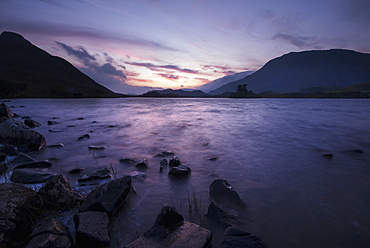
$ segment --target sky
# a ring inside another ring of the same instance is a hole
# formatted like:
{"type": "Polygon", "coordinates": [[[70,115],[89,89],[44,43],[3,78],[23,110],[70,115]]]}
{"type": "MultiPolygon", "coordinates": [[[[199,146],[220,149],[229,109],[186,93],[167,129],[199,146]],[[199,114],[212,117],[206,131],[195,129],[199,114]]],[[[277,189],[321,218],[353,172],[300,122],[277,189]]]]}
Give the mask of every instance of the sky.
{"type": "Polygon", "coordinates": [[[0,32],[9,31],[20,34],[35,45],[56,56],[62,57],[70,62],[97,82],[116,92],[137,94],[158,88],[195,88],[218,78],[238,72],[257,70],[270,60],[287,53],[308,50],[349,49],[370,54],[370,0],[313,0],[309,1],[293,0],[112,0],[0,0],[0,32]]]}

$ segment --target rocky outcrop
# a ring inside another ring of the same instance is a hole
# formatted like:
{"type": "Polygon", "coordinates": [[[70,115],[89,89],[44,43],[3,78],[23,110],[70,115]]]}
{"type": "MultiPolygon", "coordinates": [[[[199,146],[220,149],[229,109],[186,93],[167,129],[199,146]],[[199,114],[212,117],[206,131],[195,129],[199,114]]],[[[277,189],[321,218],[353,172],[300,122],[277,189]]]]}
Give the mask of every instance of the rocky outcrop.
{"type": "Polygon", "coordinates": [[[109,246],[110,240],[108,233],[109,229],[109,220],[106,212],[102,212],[92,211],[89,211],[77,214],[76,214],[75,218],[76,230],[76,243],[79,247],[84,248],[84,247],[89,248],[103,248],[109,246]]]}
{"type": "Polygon", "coordinates": [[[91,211],[99,211],[103,212],[112,213],[127,199],[131,191],[132,187],[132,181],[130,176],[124,176],[124,177],[111,181],[95,189],[88,195],[86,199],[82,204],[80,208],[80,212],[91,211]]]}
{"type": "Polygon", "coordinates": [[[25,152],[38,150],[45,146],[46,142],[44,136],[36,131],[32,130],[27,126],[22,123],[9,118],[4,117],[0,117],[0,143],[4,144],[8,144],[17,147],[19,151],[25,152]]]}
{"type": "Polygon", "coordinates": [[[267,248],[267,246],[259,237],[252,233],[247,232],[233,227],[229,227],[224,233],[224,234],[223,238],[218,247],[219,248],[267,248]]]}
{"type": "Polygon", "coordinates": [[[43,205],[42,199],[31,189],[19,184],[9,183],[0,184],[0,229],[4,230],[0,236],[0,241],[1,247],[15,247],[19,246],[30,233],[31,231],[32,224],[38,216],[42,213],[43,205]]]}
{"type": "Polygon", "coordinates": [[[184,222],[184,217],[180,214],[172,207],[165,205],[162,209],[157,217],[153,226],[139,238],[131,243],[125,246],[127,248],[158,248],[162,247],[179,248],[187,248],[185,247],[199,248],[208,247],[212,237],[211,231],[189,222],[184,222]]]}
{"type": "Polygon", "coordinates": [[[39,189],[38,193],[44,200],[49,207],[49,208],[66,209],[70,209],[76,207],[79,203],[83,201],[83,197],[79,194],[71,189],[67,179],[62,175],[58,174],[60,175],[54,176],[50,179],[39,189]]]}
{"type": "Polygon", "coordinates": [[[42,224],[35,228],[30,236],[29,242],[26,248],[35,248],[33,247],[42,248],[71,248],[75,247],[73,239],[67,227],[63,225],[59,220],[52,219],[42,224]]]}

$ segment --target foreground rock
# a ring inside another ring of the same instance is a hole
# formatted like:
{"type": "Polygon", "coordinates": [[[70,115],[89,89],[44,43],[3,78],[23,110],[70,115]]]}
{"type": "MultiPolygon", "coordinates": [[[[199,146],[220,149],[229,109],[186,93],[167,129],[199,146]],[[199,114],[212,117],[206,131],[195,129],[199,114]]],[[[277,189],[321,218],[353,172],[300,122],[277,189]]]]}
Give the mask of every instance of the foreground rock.
{"type": "Polygon", "coordinates": [[[236,228],[230,227],[225,231],[223,238],[218,247],[219,248],[267,248],[267,246],[259,237],[252,233],[247,232],[236,228]]]}
{"type": "Polygon", "coordinates": [[[152,228],[151,228],[141,237],[124,247],[129,248],[158,248],[162,247],[181,248],[188,248],[186,247],[199,248],[208,247],[212,237],[211,231],[189,222],[184,222],[183,216],[181,215],[172,207],[165,205],[159,214],[152,228]]]}
{"type": "Polygon", "coordinates": [[[39,196],[32,190],[20,184],[8,183],[0,184],[0,241],[1,247],[16,247],[20,246],[31,232],[32,225],[37,217],[42,213],[43,207],[43,202],[40,196],[39,196]]]}
{"type": "Polygon", "coordinates": [[[216,179],[211,183],[209,191],[210,191],[210,196],[212,201],[219,205],[221,205],[225,207],[233,208],[238,207],[242,208],[246,207],[246,205],[241,199],[239,195],[236,191],[226,180],[227,179],[223,179],[217,178],[219,179],[216,179]]]}
{"type": "Polygon", "coordinates": [[[76,243],[79,247],[94,248],[103,248],[109,246],[110,242],[108,233],[109,227],[109,220],[107,214],[104,212],[90,211],[80,213],[75,216],[76,230],[77,231],[76,238],[76,243]]]}
{"type": "Polygon", "coordinates": [[[119,179],[113,180],[95,189],[88,195],[86,199],[83,203],[80,208],[80,212],[91,211],[99,211],[103,212],[112,213],[127,199],[131,191],[132,187],[132,181],[130,176],[125,176],[119,179]]]}
{"type": "Polygon", "coordinates": [[[52,177],[57,175],[57,173],[50,170],[46,168],[26,168],[22,169],[18,169],[14,170],[11,176],[11,181],[14,182],[29,184],[43,183],[50,179],[52,177]]]}
{"type": "Polygon", "coordinates": [[[46,142],[44,136],[36,131],[32,130],[27,126],[22,123],[3,117],[0,120],[0,143],[4,144],[8,144],[17,147],[19,151],[25,152],[38,150],[45,146],[46,142]]]}
{"type": "Polygon", "coordinates": [[[73,239],[67,227],[63,225],[60,221],[52,219],[48,221],[35,228],[30,237],[30,240],[26,248],[35,248],[33,247],[42,248],[70,248],[75,247],[73,239]]]}
{"type": "Polygon", "coordinates": [[[45,183],[40,189],[38,193],[46,202],[50,208],[69,209],[76,207],[79,203],[83,201],[83,197],[79,194],[71,189],[67,179],[62,175],[58,174],[60,175],[54,176],[45,183]]]}

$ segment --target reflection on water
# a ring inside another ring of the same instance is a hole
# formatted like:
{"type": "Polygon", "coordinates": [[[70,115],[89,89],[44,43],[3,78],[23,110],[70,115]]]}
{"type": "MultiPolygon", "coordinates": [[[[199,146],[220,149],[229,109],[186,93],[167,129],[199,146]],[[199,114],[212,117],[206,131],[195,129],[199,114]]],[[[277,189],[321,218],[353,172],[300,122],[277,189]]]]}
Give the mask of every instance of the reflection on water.
{"type": "MultiPolygon", "coordinates": [[[[131,165],[118,162],[122,158],[147,159],[150,167],[144,171],[147,175],[144,180],[134,180],[135,193],[112,225],[114,246],[132,241],[137,234],[142,234],[153,222],[163,204],[175,205],[187,219],[195,217],[190,215],[187,207],[189,196],[194,197],[200,201],[200,212],[205,213],[209,203],[208,187],[215,178],[224,177],[236,189],[248,206],[248,219],[242,227],[256,233],[271,247],[367,247],[370,243],[370,118],[368,114],[370,100],[286,99],[61,99],[49,100],[29,99],[15,100],[8,105],[14,105],[13,111],[22,116],[27,115],[42,123],[36,130],[45,134],[48,144],[63,143],[64,148],[47,148],[31,155],[37,159],[50,159],[54,164],[54,170],[65,174],[72,169],[85,168],[82,174],[97,168],[112,166],[117,178],[138,169],[131,165]],[[171,149],[182,162],[192,168],[191,176],[186,180],[171,180],[167,175],[167,170],[159,174],[159,163],[162,158],[154,157],[158,153],[171,149]],[[89,150],[88,145],[107,146],[105,150],[89,150]],[[59,124],[48,126],[46,122],[54,117],[59,124]],[[77,141],[77,138],[88,133],[91,138],[77,141]],[[333,158],[323,157],[323,153],[333,153],[333,158]],[[363,154],[352,151],[356,149],[363,150],[363,154]],[[50,128],[61,132],[49,132],[50,128]],[[210,156],[218,159],[209,160],[210,156]]],[[[72,185],[76,185],[77,176],[69,175],[72,185]]]]}

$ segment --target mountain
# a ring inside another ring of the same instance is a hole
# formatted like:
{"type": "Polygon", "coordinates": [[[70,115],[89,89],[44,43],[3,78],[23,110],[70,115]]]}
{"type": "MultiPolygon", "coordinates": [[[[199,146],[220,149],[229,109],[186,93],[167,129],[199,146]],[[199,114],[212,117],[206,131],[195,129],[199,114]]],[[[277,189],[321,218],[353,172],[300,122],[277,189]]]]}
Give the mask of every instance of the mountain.
{"type": "Polygon", "coordinates": [[[323,88],[328,88],[332,89],[339,88],[348,87],[355,84],[366,83],[370,82],[370,55],[349,50],[333,49],[331,50],[321,50],[298,52],[293,52],[271,60],[264,65],[261,69],[250,75],[238,81],[232,82],[210,92],[211,95],[220,94],[226,92],[235,92],[238,85],[247,84],[249,90],[258,93],[268,91],[281,93],[298,91],[306,89],[323,88]]]}
{"type": "Polygon", "coordinates": [[[15,97],[35,97],[40,98],[47,97],[117,97],[122,96],[113,92],[99,84],[84,74],[67,61],[59,57],[53,56],[32,44],[20,35],[12,32],[3,32],[0,36],[0,97],[4,98],[15,97]]]}
{"type": "Polygon", "coordinates": [[[199,90],[191,90],[193,91],[185,90],[180,90],[167,89],[163,90],[158,90],[150,91],[142,95],[142,96],[153,97],[205,97],[209,96],[209,95],[199,90]]]}
{"type": "Polygon", "coordinates": [[[217,79],[201,86],[196,88],[197,90],[201,90],[207,93],[220,87],[228,83],[239,80],[255,72],[253,71],[246,71],[244,72],[236,73],[232,75],[228,75],[217,79]]]}

